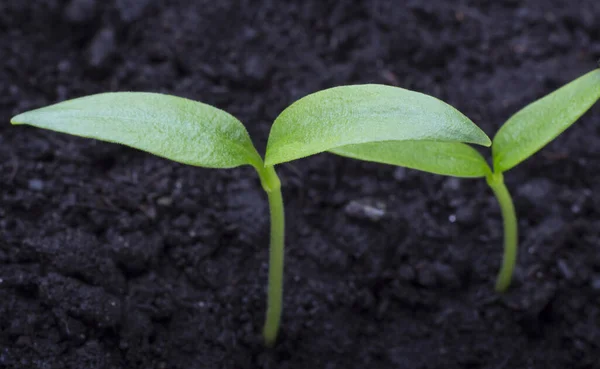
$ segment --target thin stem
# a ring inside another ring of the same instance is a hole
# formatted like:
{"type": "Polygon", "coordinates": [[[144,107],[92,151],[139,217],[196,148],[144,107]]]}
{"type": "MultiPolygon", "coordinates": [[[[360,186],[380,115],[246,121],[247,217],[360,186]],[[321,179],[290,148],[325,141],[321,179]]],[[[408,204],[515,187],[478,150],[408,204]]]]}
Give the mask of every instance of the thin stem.
{"type": "Polygon", "coordinates": [[[268,293],[266,319],[263,331],[264,340],[267,346],[272,346],[276,341],[280,323],[282,310],[283,288],[284,252],[284,207],[282,198],[280,181],[273,167],[269,166],[259,170],[259,174],[263,187],[267,193],[269,203],[271,219],[270,253],[269,262],[268,293]]]}
{"type": "Polygon", "coordinates": [[[506,291],[510,284],[515,266],[517,257],[518,234],[517,225],[517,218],[513,202],[510,194],[504,183],[502,173],[495,173],[487,177],[487,181],[498,200],[503,218],[504,226],[504,250],[503,261],[496,283],[496,290],[500,292],[506,291]]]}

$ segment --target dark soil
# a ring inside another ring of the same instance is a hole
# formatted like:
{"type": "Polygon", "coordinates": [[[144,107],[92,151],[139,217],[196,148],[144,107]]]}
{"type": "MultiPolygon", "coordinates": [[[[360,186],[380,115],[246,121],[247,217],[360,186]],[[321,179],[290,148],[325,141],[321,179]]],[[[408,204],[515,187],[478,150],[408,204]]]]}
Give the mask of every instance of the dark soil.
{"type": "Polygon", "coordinates": [[[505,176],[520,216],[521,246],[515,284],[504,296],[492,290],[502,254],[502,228],[498,205],[483,180],[459,180],[323,154],[280,166],[288,221],[285,306],[281,336],[275,349],[264,349],[260,335],[264,317],[269,225],[267,203],[253,169],[215,170],[183,166],[129,148],[8,124],[12,114],[60,100],[108,90],[160,91],[197,99],[229,111],[245,122],[259,149],[264,150],[271,122],[284,107],[303,95],[335,85],[370,82],[395,85],[431,94],[451,103],[477,122],[490,136],[520,107],[595,67],[600,54],[600,0],[411,1],[369,0],[302,1],[4,0],[0,2],[0,194],[0,368],[128,368],[316,368],[600,368],[600,107],[596,106],[560,138],[505,176]],[[373,217],[363,210],[371,205],[383,208],[383,217],[373,217]]]}

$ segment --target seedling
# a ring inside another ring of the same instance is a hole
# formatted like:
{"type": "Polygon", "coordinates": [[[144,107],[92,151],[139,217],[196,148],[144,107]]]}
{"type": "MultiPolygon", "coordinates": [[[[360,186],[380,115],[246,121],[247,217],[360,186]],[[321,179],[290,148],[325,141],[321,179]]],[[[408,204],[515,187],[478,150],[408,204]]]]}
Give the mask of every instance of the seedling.
{"type": "Polygon", "coordinates": [[[266,160],[262,159],[241,122],[226,112],[199,102],[164,94],[137,92],[122,92],[104,93],[78,98],[20,114],[11,119],[11,124],[24,124],[56,131],[125,145],[188,165],[212,168],[231,168],[249,164],[254,168],[268,197],[271,219],[269,274],[266,320],[263,333],[266,344],[271,345],[276,341],[282,308],[284,250],[284,210],[280,184],[274,165],[348,145],[384,141],[428,140],[446,142],[463,142],[489,146],[492,142],[476,125],[454,108],[430,96],[394,87],[379,85],[356,85],[331,88],[305,97],[290,106],[276,119],[269,137],[266,160]]]}
{"type": "Polygon", "coordinates": [[[463,143],[457,143],[416,141],[399,143],[391,142],[381,142],[339,147],[329,151],[342,156],[369,161],[401,166],[437,174],[469,178],[485,178],[499,202],[504,223],[504,252],[502,265],[496,283],[496,290],[505,291],[510,285],[517,257],[518,234],[517,229],[517,218],[512,200],[503,180],[503,173],[507,171],[534,154],[564,131],[589,109],[600,97],[600,70],[596,69],[562,87],[548,95],[526,106],[508,119],[496,134],[492,143],[493,170],[484,159],[473,147],[463,143]]]}

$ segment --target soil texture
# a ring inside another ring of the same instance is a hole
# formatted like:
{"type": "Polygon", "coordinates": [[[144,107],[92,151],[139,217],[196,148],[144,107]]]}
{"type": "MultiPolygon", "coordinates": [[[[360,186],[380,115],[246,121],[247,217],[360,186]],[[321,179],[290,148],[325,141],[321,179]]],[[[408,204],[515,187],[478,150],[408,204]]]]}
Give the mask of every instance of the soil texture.
{"type": "Polygon", "coordinates": [[[287,220],[284,324],[276,348],[265,349],[260,335],[264,317],[267,274],[269,218],[266,198],[251,167],[217,170],[183,166],[130,148],[9,124],[13,114],[66,99],[104,91],[155,91],[190,97],[226,110],[242,120],[262,153],[272,121],[286,106],[306,94],[337,85],[363,83],[395,85],[437,96],[465,113],[491,136],[517,109],[594,68],[600,56],[600,0],[409,1],[133,0],[2,0],[0,12],[0,368],[57,369],[333,368],[482,369],[519,368],[600,368],[600,111],[598,105],[550,145],[505,175],[519,215],[520,239],[519,263],[512,289],[500,296],[493,289],[502,254],[502,222],[496,201],[483,180],[462,180],[323,154],[280,166],[287,220]]]}

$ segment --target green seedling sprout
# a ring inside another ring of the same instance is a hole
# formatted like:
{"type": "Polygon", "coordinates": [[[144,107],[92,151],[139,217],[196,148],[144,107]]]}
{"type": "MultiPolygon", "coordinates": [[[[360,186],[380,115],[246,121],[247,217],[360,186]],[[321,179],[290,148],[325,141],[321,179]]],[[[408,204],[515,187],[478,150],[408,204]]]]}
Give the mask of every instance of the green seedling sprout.
{"type": "Polygon", "coordinates": [[[289,107],[276,119],[269,137],[266,161],[259,155],[242,123],[230,114],[206,104],[170,95],[140,92],[117,92],[97,94],[66,101],[20,114],[11,119],[11,124],[24,124],[55,131],[124,145],[184,164],[210,168],[232,168],[248,164],[255,169],[269,200],[271,223],[267,309],[263,334],[266,345],[274,344],[279,330],[282,308],[284,253],[284,208],[281,191],[281,183],[273,165],[353,144],[365,144],[384,140],[390,142],[425,140],[448,142],[464,142],[489,146],[492,142],[474,123],[450,106],[432,97],[394,87],[379,85],[358,85],[338,87],[318,92],[301,99],[289,107]]]}
{"type": "Polygon", "coordinates": [[[502,265],[496,280],[496,290],[500,292],[505,291],[510,285],[517,257],[518,234],[517,227],[517,219],[512,199],[504,183],[503,174],[538,151],[564,131],[600,99],[600,70],[596,69],[582,76],[544,97],[526,106],[508,119],[495,135],[492,144],[493,170],[484,158],[472,147],[463,143],[457,143],[417,141],[397,143],[393,142],[373,143],[340,147],[329,151],[345,157],[406,167],[436,174],[468,178],[485,178],[496,197],[499,203],[504,224],[504,252],[502,265]]]}

